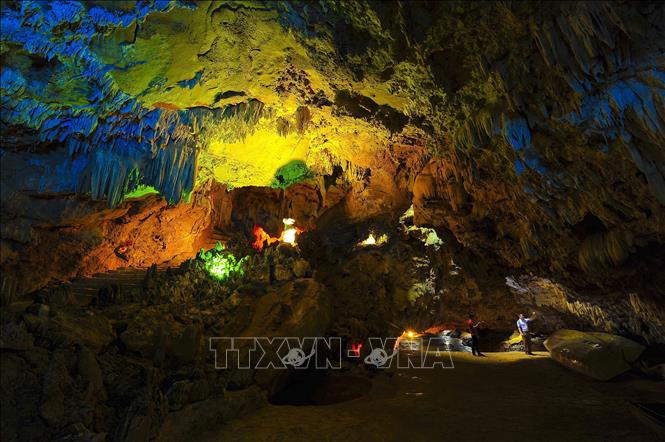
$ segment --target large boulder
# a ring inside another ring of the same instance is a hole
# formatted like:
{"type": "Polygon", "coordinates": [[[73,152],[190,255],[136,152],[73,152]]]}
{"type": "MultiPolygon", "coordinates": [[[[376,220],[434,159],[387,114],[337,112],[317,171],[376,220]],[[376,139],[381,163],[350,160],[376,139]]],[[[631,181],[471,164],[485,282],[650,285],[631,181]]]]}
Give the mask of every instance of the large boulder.
{"type": "Polygon", "coordinates": [[[551,335],[545,342],[545,346],[550,353],[551,357],[563,365],[598,380],[606,381],[629,370],[632,364],[646,348],[640,344],[623,337],[606,333],[596,332],[584,332],[567,329],[562,329],[551,335]]]}

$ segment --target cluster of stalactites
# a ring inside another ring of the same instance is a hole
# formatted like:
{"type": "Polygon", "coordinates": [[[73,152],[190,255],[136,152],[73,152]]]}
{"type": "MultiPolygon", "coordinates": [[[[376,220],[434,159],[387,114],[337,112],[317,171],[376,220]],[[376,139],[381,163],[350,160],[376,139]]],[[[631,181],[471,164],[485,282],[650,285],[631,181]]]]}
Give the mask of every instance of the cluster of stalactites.
{"type": "Polygon", "coordinates": [[[174,7],[195,6],[179,1],[138,1],[133,11],[123,12],[73,1],[33,2],[25,1],[13,8],[8,3],[2,6],[2,43],[14,54],[27,54],[32,57],[40,57],[55,67],[45,74],[44,81],[36,78],[30,67],[23,71],[19,67],[3,66],[0,81],[2,92],[2,124],[24,127],[37,131],[40,142],[55,142],[67,146],[69,155],[85,166],[71,172],[80,174],[77,191],[90,194],[94,199],[107,199],[110,206],[116,206],[125,194],[140,184],[154,186],[169,202],[177,202],[194,188],[200,129],[204,122],[213,122],[229,116],[228,110],[195,109],[178,111],[150,108],[119,89],[108,72],[112,67],[104,64],[90,48],[90,42],[114,27],[126,27],[154,12],[166,12],[174,7]],[[72,96],[52,97],[45,89],[46,84],[63,80],[79,84],[72,96]]]}
{"type": "MultiPolygon", "coordinates": [[[[544,84],[541,92],[548,95],[539,98],[540,105],[534,105],[533,91],[520,89],[517,83],[522,80],[511,76],[504,65],[491,70],[491,79],[498,84],[497,89],[510,92],[508,107],[500,113],[483,108],[463,122],[454,135],[455,144],[461,146],[477,146],[497,135],[516,151],[515,169],[518,174],[528,168],[549,176],[546,166],[539,161],[537,152],[533,151],[532,134],[533,130],[551,130],[553,126],[564,125],[580,129],[584,135],[605,140],[593,147],[605,152],[613,142],[621,143],[627,147],[636,165],[646,175],[652,194],[665,205],[665,156],[655,146],[665,145],[665,74],[662,69],[665,57],[657,47],[637,50],[633,47],[634,41],[643,41],[645,31],[641,22],[625,22],[615,10],[619,6],[606,2],[587,2],[561,5],[560,14],[543,20],[540,26],[532,26],[531,34],[540,55],[530,63],[538,67],[534,74],[547,71],[549,75],[563,79],[570,93],[559,90],[550,92],[544,84]]],[[[660,7],[660,11],[661,23],[665,18],[660,7]]]]}

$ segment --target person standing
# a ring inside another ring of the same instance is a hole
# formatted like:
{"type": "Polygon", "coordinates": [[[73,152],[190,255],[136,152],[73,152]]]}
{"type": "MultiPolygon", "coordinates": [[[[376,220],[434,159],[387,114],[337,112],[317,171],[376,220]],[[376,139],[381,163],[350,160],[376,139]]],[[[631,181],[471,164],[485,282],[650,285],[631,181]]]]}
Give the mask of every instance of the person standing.
{"type": "Polygon", "coordinates": [[[533,321],[536,316],[536,312],[532,312],[531,317],[525,318],[523,314],[520,314],[516,324],[519,332],[522,338],[525,354],[530,355],[534,355],[531,350],[531,343],[529,331],[529,322],[533,321]]]}
{"type": "Polygon", "coordinates": [[[484,357],[485,355],[480,352],[479,348],[479,344],[478,327],[484,322],[482,321],[475,323],[475,317],[473,313],[469,313],[469,318],[467,322],[467,331],[471,334],[472,346],[472,354],[475,356],[480,356],[484,357]]]}

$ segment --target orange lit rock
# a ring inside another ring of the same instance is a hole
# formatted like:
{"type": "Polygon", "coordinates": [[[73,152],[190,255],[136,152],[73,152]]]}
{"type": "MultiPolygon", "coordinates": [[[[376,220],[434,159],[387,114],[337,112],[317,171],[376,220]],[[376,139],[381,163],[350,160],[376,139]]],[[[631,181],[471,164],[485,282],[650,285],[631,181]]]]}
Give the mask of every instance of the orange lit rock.
{"type": "Polygon", "coordinates": [[[102,204],[61,195],[53,197],[32,208],[41,211],[32,215],[43,219],[42,223],[31,228],[32,241],[19,249],[16,260],[8,259],[3,262],[3,272],[10,274],[15,279],[18,291],[25,293],[39,288],[52,280],[64,280],[122,267],[147,267],[155,263],[178,263],[193,256],[205,242],[204,233],[211,227],[210,204],[203,204],[207,197],[202,194],[199,202],[170,206],[163,200],[155,195],[135,200],[129,200],[114,209],[104,208],[102,204]]]}

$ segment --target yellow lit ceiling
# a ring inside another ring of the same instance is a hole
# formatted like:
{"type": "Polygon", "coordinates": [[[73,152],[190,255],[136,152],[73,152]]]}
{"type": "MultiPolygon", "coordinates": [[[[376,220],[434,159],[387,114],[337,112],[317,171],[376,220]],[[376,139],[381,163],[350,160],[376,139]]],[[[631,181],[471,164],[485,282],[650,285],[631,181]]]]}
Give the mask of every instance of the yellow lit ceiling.
{"type": "MultiPolygon", "coordinates": [[[[156,107],[178,110],[200,107],[215,109],[255,100],[264,104],[266,112],[258,122],[238,132],[237,137],[215,136],[219,128],[205,128],[210,134],[202,145],[199,160],[199,180],[213,178],[230,186],[269,185],[280,167],[294,160],[304,161],[313,171],[324,172],[339,163],[347,172],[362,166],[385,145],[391,133],[369,116],[359,118],[340,111],[335,105],[336,90],[346,90],[367,97],[378,106],[388,106],[396,112],[407,112],[417,104],[406,91],[420,78],[385,81],[370,74],[356,79],[344,64],[334,62],[338,58],[332,36],[302,36],[280,23],[278,11],[268,2],[198,2],[197,8],[187,13],[178,8],[166,13],[151,14],[140,24],[116,30],[94,49],[104,61],[119,68],[110,72],[120,89],[156,107]],[[304,131],[279,131],[280,120],[293,122],[295,111],[304,105],[310,111],[312,121],[304,131]]],[[[378,51],[375,57],[380,64],[390,62],[378,51]]],[[[376,23],[376,17],[370,18],[367,23],[376,23]]]]}

